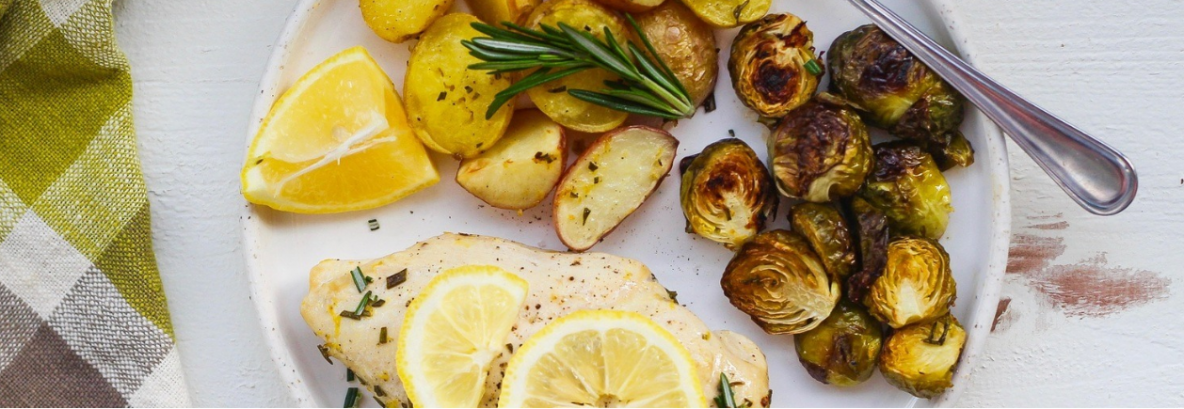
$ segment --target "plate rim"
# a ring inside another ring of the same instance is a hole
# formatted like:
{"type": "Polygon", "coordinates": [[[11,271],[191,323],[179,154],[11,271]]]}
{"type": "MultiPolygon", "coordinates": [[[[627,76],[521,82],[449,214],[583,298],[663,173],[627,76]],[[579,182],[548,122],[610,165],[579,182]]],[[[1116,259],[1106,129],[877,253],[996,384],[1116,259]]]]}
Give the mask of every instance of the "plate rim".
{"type": "MultiPolygon", "coordinates": [[[[1011,234],[1010,167],[1005,140],[1002,131],[992,123],[984,125],[987,160],[1000,165],[991,175],[994,191],[992,230],[986,270],[975,295],[978,304],[971,314],[971,326],[967,328],[968,340],[954,375],[953,388],[929,403],[936,407],[953,406],[966,388],[973,366],[982,353],[991,325],[997,306],[1006,265],[1011,234]]],[[[260,224],[255,205],[240,198],[242,206],[239,218],[242,232],[242,246],[250,294],[272,360],[289,392],[298,405],[305,407],[317,407],[310,388],[304,385],[302,377],[298,375],[291,352],[285,345],[276,315],[269,312],[274,309],[274,300],[263,293],[262,265],[255,253],[260,237],[260,224]]],[[[243,151],[244,156],[253,137],[276,98],[280,72],[289,56],[289,46],[323,0],[300,0],[287,19],[268,59],[254,99],[243,151]]],[[[958,54],[971,65],[977,65],[973,47],[957,23],[956,0],[925,0],[935,9],[951,39],[958,54]]],[[[910,403],[914,406],[921,400],[914,397],[910,403]]]]}

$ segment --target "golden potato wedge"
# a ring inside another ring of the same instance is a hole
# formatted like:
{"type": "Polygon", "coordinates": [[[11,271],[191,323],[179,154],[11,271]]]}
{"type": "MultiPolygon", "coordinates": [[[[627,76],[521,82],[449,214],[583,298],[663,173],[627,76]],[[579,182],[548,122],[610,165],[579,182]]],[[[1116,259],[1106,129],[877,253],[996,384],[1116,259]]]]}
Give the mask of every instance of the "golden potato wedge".
{"type": "Polygon", "coordinates": [[[461,162],[455,180],[465,189],[488,204],[498,208],[520,210],[530,208],[543,201],[558,182],[563,172],[566,148],[564,131],[562,127],[537,110],[528,110],[517,113],[502,139],[493,148],[461,162]]]}
{"type": "Polygon", "coordinates": [[[499,24],[506,21],[517,23],[521,23],[530,12],[542,2],[542,0],[466,0],[473,14],[488,24],[499,24]]]}
{"type": "Polygon", "coordinates": [[[631,126],[618,129],[599,137],[566,172],[555,194],[553,213],[555,227],[561,241],[573,251],[586,251],[609,233],[642,204],[668,174],[676,156],[678,141],[666,131],[646,126],[631,126]]]}
{"type": "Polygon", "coordinates": [[[718,52],[712,27],[703,22],[689,9],[677,1],[669,1],[654,9],[636,16],[635,19],[642,31],[649,39],[660,57],[671,69],[687,90],[695,104],[699,105],[713,92],[718,74],[718,52]]]}
{"type": "Polygon", "coordinates": [[[665,0],[596,0],[599,2],[611,8],[630,13],[640,13],[648,11],[664,3],[665,0]]]}
{"type": "Polygon", "coordinates": [[[391,42],[400,43],[424,31],[436,20],[447,13],[453,4],[455,0],[360,0],[359,4],[364,21],[379,37],[391,42]]]}
{"type": "Polygon", "coordinates": [[[680,0],[703,21],[717,28],[727,28],[736,27],[760,19],[767,14],[771,4],[771,0],[680,0]]]}
{"type": "Polygon", "coordinates": [[[495,77],[484,71],[467,69],[468,65],[479,62],[459,41],[482,35],[469,25],[479,19],[463,13],[452,13],[437,20],[422,36],[411,54],[404,84],[404,95],[409,119],[416,134],[426,146],[433,150],[460,158],[472,157],[492,147],[503,134],[511,119],[514,109],[512,101],[503,106],[488,120],[484,116],[495,95],[512,84],[507,76],[495,77]]]}
{"type": "MultiPolygon", "coordinates": [[[[597,91],[605,88],[604,81],[618,80],[617,76],[600,69],[591,69],[532,88],[526,92],[538,108],[548,116],[565,127],[584,132],[604,132],[617,127],[624,122],[628,114],[577,99],[566,93],[567,89],[581,89],[597,91]]],[[[603,28],[608,27],[624,48],[632,35],[619,35],[630,32],[626,22],[617,14],[590,0],[551,0],[535,8],[527,20],[528,27],[538,28],[540,24],[555,26],[562,22],[575,28],[588,30],[603,41],[603,28]]]]}

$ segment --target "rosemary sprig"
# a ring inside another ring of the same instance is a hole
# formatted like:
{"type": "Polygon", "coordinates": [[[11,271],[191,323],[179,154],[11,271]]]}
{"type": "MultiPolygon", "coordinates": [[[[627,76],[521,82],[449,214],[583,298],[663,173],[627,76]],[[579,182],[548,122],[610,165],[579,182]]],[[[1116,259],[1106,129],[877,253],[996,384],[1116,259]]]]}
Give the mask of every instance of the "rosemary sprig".
{"type": "Polygon", "coordinates": [[[684,86],[660,57],[649,40],[632,17],[626,16],[641,40],[641,47],[629,40],[623,49],[616,35],[607,27],[603,29],[604,40],[598,39],[589,32],[579,30],[561,22],[556,26],[543,25],[537,30],[506,22],[502,23],[505,28],[474,22],[472,27],[486,36],[461,41],[471,54],[484,62],[469,65],[470,69],[484,70],[496,74],[534,70],[511,86],[497,94],[487,110],[486,118],[491,118],[500,107],[527,89],[589,69],[600,68],[620,77],[620,81],[606,82],[606,88],[600,91],[573,89],[565,90],[575,98],[623,112],[673,119],[688,117],[693,114],[696,108],[684,86]]]}
{"type": "Polygon", "coordinates": [[[720,375],[719,392],[715,399],[715,402],[718,408],[737,408],[733,391],[730,382],[725,374],[722,371],[720,375]]]}

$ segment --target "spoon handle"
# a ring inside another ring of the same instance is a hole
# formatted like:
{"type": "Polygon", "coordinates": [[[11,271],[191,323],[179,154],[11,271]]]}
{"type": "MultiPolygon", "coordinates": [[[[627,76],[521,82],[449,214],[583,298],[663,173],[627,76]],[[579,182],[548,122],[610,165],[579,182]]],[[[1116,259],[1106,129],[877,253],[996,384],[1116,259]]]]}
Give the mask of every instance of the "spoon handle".
{"type": "Polygon", "coordinates": [[[1114,215],[1125,209],[1134,199],[1137,189],[1137,176],[1133,167],[1124,155],[1016,94],[952,54],[899,16],[875,0],[849,0],[878,26],[959,91],[1007,134],[1072,198],[1081,206],[1092,213],[1100,215],[1114,215]]]}

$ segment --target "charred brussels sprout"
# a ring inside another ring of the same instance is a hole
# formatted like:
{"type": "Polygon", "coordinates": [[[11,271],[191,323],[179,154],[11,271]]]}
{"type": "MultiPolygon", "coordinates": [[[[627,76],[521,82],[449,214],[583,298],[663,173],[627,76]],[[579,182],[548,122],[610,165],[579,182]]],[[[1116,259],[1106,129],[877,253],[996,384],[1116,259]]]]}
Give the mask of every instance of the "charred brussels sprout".
{"type": "Polygon", "coordinates": [[[871,125],[884,128],[896,136],[923,144],[937,159],[943,169],[955,166],[969,166],[973,161],[973,148],[958,130],[963,120],[965,99],[898,43],[874,25],[865,25],[842,35],[832,43],[828,56],[828,64],[832,78],[831,88],[863,109],[867,120],[871,125]]]}
{"type": "Polygon", "coordinates": [[[850,276],[847,281],[847,298],[853,302],[860,302],[871,286],[882,274],[887,258],[887,250],[889,241],[888,222],[884,213],[857,195],[848,202],[848,213],[858,245],[860,266],[859,270],[850,276]]]}
{"type": "Polygon", "coordinates": [[[731,50],[728,66],[734,90],[743,103],[764,117],[782,117],[792,110],[806,103],[817,90],[819,79],[823,74],[822,61],[816,58],[813,43],[813,34],[807,27],[805,22],[793,14],[770,14],[759,20],[745,25],[734,40],[731,50]]]}
{"type": "Polygon", "coordinates": [[[771,334],[792,334],[804,332],[816,327],[831,313],[840,295],[839,283],[831,279],[805,239],[795,233],[785,230],[773,230],[758,235],[743,245],[727,266],[721,280],[721,284],[725,294],[733,305],[750,316],[762,329],[771,334]]]}
{"type": "Polygon", "coordinates": [[[938,396],[952,385],[953,374],[966,341],[967,334],[953,315],[946,315],[935,320],[914,324],[895,331],[885,342],[881,353],[879,367],[882,374],[889,383],[917,397],[930,398],[938,396]]]}
{"type": "Polygon", "coordinates": [[[734,249],[750,239],[763,229],[767,220],[775,213],[779,200],[771,177],[767,169],[749,146],[738,139],[726,139],[707,146],[701,154],[683,158],[680,203],[687,222],[687,230],[734,249]]]}
{"type": "Polygon", "coordinates": [[[893,235],[912,235],[938,239],[944,234],[948,223],[949,214],[952,210],[949,185],[929,154],[917,146],[904,142],[893,142],[878,145],[874,148],[876,160],[874,170],[859,193],[869,202],[883,211],[887,215],[893,235]]]}
{"type": "Polygon", "coordinates": [[[949,265],[949,256],[938,242],[925,238],[901,237],[888,244],[887,261],[882,274],[872,285],[863,301],[873,316],[893,328],[898,328],[939,317],[947,314],[956,297],[956,284],[949,265]]]}
{"type": "Polygon", "coordinates": [[[768,140],[770,157],[774,177],[781,193],[789,197],[814,202],[827,202],[854,194],[868,175],[872,164],[872,149],[867,131],[860,117],[839,99],[828,94],[822,94],[807,104],[795,110],[781,120],[768,140]]]}
{"type": "Polygon", "coordinates": [[[856,261],[856,257],[851,234],[843,217],[833,205],[804,202],[792,207],[789,217],[793,230],[803,236],[811,245],[830,274],[837,279],[845,278],[851,273],[856,261]]]}
{"type": "Polygon", "coordinates": [[[882,340],[880,325],[859,306],[842,300],[825,321],[817,327],[806,332],[795,335],[795,347],[799,360],[812,377],[822,383],[840,386],[849,386],[861,383],[870,377],[875,368],[880,351],[882,340]]]}

